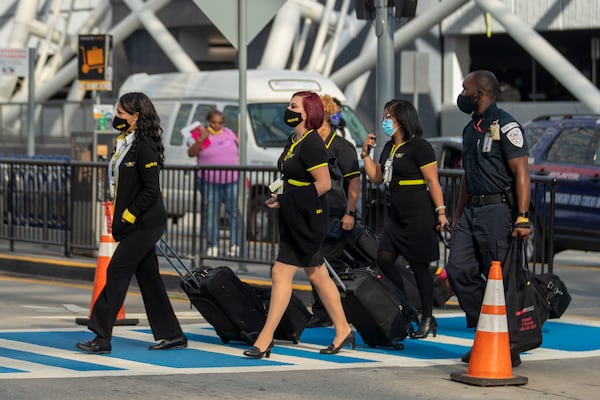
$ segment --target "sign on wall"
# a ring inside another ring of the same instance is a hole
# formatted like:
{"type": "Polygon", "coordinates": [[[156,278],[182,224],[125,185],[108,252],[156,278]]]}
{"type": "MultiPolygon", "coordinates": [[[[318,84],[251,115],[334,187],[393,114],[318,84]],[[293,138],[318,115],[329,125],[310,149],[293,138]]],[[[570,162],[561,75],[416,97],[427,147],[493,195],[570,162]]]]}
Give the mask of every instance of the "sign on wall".
{"type": "Polygon", "coordinates": [[[2,48],[0,51],[0,75],[21,76],[28,76],[28,49],[12,48],[2,48]]]}
{"type": "Polygon", "coordinates": [[[78,70],[78,78],[83,89],[88,90],[108,91],[112,89],[112,35],[79,35],[78,70]]]}

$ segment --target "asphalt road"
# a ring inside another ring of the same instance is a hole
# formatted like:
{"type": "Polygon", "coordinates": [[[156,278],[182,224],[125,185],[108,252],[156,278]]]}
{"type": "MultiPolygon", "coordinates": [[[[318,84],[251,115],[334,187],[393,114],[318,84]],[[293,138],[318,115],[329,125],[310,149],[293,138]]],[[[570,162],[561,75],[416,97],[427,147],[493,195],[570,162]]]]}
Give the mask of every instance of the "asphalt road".
{"type": "MultiPolygon", "coordinates": [[[[239,356],[244,346],[221,344],[211,340],[206,324],[190,306],[182,292],[171,291],[174,307],[186,332],[199,338],[187,351],[196,351],[204,357],[231,356],[234,364],[227,368],[166,369],[157,367],[141,369],[131,360],[122,360],[130,347],[112,350],[116,358],[78,354],[70,341],[74,334],[86,339],[91,335],[82,327],[74,324],[75,318],[88,315],[92,284],[85,282],[73,282],[0,274],[0,368],[28,369],[33,361],[16,360],[6,355],[17,349],[42,352],[46,355],[116,366],[128,365],[125,370],[102,373],[76,373],[65,370],[65,377],[61,377],[62,368],[31,368],[31,373],[0,374],[0,399],[20,400],[77,398],[85,400],[106,399],[301,399],[314,398],[338,400],[373,399],[490,399],[525,398],[529,400],[576,399],[596,398],[600,384],[600,340],[597,335],[600,331],[600,258],[598,253],[566,252],[557,256],[555,270],[567,284],[573,300],[564,317],[548,325],[550,345],[523,355],[523,365],[512,372],[528,378],[528,385],[485,388],[467,385],[449,380],[450,372],[466,372],[466,365],[458,361],[458,355],[444,358],[420,358],[418,353],[429,346],[468,346],[469,340],[462,336],[453,337],[448,324],[462,325],[460,311],[454,304],[434,311],[442,322],[438,337],[420,341],[408,341],[405,355],[388,351],[373,351],[359,347],[356,351],[346,350],[331,361],[317,359],[315,349],[330,337],[325,329],[325,339],[317,338],[316,330],[306,330],[300,345],[278,343],[269,362],[278,363],[271,366],[265,359],[252,366],[238,365],[246,360],[239,356]],[[32,338],[38,333],[58,333],[59,343],[52,348],[11,341],[10,336],[31,334],[32,338]],[[591,341],[585,352],[576,348],[579,342],[591,341]],[[353,357],[372,358],[367,362],[350,363],[353,357]],[[568,327],[565,334],[554,334],[559,327],[568,327]],[[349,360],[345,365],[338,360],[349,360]]],[[[140,331],[148,328],[141,300],[133,285],[125,304],[127,317],[137,317],[141,320],[136,328],[116,327],[115,333],[145,347],[153,341],[148,334],[140,331]]],[[[165,357],[179,358],[188,353],[169,352],[165,357]]]]}

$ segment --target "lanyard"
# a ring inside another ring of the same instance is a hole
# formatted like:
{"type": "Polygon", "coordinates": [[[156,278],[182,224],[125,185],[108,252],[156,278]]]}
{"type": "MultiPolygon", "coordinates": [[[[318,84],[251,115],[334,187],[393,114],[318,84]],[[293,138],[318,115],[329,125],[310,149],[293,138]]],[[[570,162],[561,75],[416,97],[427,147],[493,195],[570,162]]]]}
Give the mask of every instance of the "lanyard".
{"type": "Polygon", "coordinates": [[[312,132],[314,131],[312,130],[310,130],[308,131],[302,135],[298,141],[292,143],[292,144],[288,150],[283,160],[285,161],[289,159],[291,155],[292,155],[295,148],[306,136],[312,132]]]}

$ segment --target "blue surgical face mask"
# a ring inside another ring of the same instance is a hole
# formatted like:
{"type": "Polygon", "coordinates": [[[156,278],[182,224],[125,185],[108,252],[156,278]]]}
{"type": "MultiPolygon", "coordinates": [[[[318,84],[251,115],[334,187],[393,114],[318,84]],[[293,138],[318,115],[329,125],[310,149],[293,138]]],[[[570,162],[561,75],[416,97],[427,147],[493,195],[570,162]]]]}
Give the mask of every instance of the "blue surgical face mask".
{"type": "Polygon", "coordinates": [[[342,117],[341,112],[338,111],[331,115],[331,125],[336,126],[337,126],[340,124],[342,117]]]}
{"type": "Polygon", "coordinates": [[[397,129],[394,126],[394,122],[393,120],[388,118],[384,118],[382,121],[381,126],[384,134],[387,136],[391,137],[397,129]]]}

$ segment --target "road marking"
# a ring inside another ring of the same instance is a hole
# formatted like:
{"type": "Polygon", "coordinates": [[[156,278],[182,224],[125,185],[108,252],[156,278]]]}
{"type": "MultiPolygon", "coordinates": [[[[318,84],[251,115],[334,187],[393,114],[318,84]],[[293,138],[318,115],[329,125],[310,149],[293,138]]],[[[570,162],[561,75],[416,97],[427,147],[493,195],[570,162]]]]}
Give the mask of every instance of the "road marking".
{"type": "MultiPolygon", "coordinates": [[[[306,329],[301,336],[301,342],[295,345],[290,342],[277,341],[270,358],[258,360],[249,359],[242,356],[243,350],[249,347],[245,344],[232,342],[225,344],[219,339],[211,326],[205,323],[183,325],[190,344],[187,349],[163,351],[150,351],[146,348],[154,342],[150,329],[146,327],[115,327],[112,355],[93,355],[82,353],[75,348],[75,343],[89,339],[92,335],[87,329],[80,327],[75,328],[23,330],[0,330],[0,379],[56,378],[94,376],[124,376],[166,374],[223,373],[354,368],[393,367],[417,367],[459,364],[460,356],[471,347],[474,334],[473,330],[464,328],[464,316],[450,314],[438,317],[438,336],[420,340],[404,340],[405,350],[367,347],[357,336],[357,349],[353,351],[347,348],[336,355],[322,355],[317,351],[329,344],[334,334],[331,328],[306,329]]],[[[600,356],[600,323],[567,318],[545,322],[543,330],[544,338],[542,348],[522,354],[523,361],[596,357],[600,356]],[[564,339],[565,337],[578,337],[577,341],[564,339]]]]}

